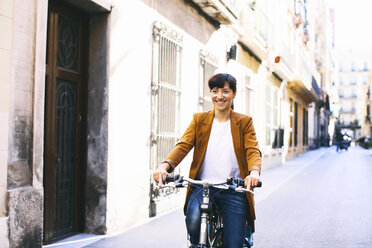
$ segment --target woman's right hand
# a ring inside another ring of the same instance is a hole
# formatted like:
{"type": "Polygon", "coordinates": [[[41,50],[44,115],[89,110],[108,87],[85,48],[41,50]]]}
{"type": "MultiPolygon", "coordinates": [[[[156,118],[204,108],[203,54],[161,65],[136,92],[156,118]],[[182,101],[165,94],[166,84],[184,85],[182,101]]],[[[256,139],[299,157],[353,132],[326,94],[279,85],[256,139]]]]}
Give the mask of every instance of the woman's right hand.
{"type": "Polygon", "coordinates": [[[169,175],[167,171],[168,170],[170,169],[170,165],[167,163],[163,163],[159,165],[153,174],[153,178],[158,185],[158,186],[162,186],[166,179],[166,176],[169,175]]]}

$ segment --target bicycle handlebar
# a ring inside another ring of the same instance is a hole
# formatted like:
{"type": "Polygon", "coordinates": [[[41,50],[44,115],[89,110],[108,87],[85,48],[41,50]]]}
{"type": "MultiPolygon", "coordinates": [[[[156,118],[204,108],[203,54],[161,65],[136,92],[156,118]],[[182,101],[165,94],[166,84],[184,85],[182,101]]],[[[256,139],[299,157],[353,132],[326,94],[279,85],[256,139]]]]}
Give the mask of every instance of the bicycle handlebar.
{"type": "MultiPolygon", "coordinates": [[[[171,175],[167,175],[165,180],[168,184],[169,182],[173,182],[177,183],[180,186],[182,186],[182,183],[185,181],[195,185],[203,185],[207,184],[209,186],[216,186],[225,184],[229,185],[233,185],[235,183],[237,187],[245,187],[245,180],[238,178],[234,178],[230,177],[225,180],[227,181],[219,182],[211,182],[200,180],[196,180],[188,178],[183,178],[185,177],[178,175],[180,174],[177,174],[173,176],[171,175]]],[[[262,182],[260,180],[258,184],[256,187],[260,187],[262,186],[262,182]]]]}

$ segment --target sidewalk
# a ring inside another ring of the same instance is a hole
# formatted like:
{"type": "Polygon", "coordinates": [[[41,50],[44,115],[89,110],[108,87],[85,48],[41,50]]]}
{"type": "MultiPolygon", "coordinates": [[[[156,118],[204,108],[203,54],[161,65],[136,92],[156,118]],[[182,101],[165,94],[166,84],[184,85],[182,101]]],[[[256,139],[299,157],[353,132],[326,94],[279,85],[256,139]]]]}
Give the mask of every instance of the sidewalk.
{"type": "MultiPolygon", "coordinates": [[[[184,222],[184,217],[182,209],[177,209],[164,215],[150,219],[148,223],[133,228],[123,233],[113,236],[96,236],[95,240],[90,239],[88,243],[82,243],[78,240],[65,245],[54,245],[49,247],[57,248],[78,247],[91,248],[119,248],[134,247],[139,248],[146,247],[159,248],[174,247],[181,248],[186,247],[186,230],[184,222]]],[[[255,201],[257,205],[264,200],[288,181],[318,159],[325,153],[335,151],[333,146],[328,148],[320,148],[316,150],[309,151],[281,164],[275,166],[263,171],[261,178],[264,187],[255,189],[255,201]]]]}

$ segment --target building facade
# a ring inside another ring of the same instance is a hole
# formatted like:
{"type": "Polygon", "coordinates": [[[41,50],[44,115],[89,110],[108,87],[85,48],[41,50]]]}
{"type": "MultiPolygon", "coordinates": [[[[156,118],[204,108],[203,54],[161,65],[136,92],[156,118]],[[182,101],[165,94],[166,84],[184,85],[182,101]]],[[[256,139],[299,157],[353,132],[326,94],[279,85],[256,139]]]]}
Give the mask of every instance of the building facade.
{"type": "Polygon", "coordinates": [[[372,85],[371,80],[372,82],[372,76],[371,71],[370,71],[366,85],[364,91],[364,97],[365,101],[364,114],[365,118],[364,119],[364,129],[363,136],[370,140],[372,139],[372,121],[371,117],[372,105],[372,85]]]}
{"type": "MultiPolygon", "coordinates": [[[[310,32],[312,23],[306,19],[315,11],[306,1],[278,0],[247,1],[231,0],[156,0],[113,1],[109,0],[34,0],[25,2],[18,0],[0,0],[0,25],[7,33],[0,38],[1,81],[0,118],[2,128],[0,137],[0,247],[40,247],[42,243],[49,244],[75,233],[113,234],[159,214],[182,205],[185,193],[157,189],[151,178],[152,172],[173,147],[191,120],[194,112],[211,110],[212,106],[206,82],[216,72],[229,72],[238,79],[238,92],[234,104],[235,111],[252,115],[263,158],[263,170],[305,152],[309,147],[311,109],[307,106],[313,102],[318,102],[322,95],[314,91],[321,81],[314,53],[315,33],[310,32]]],[[[190,153],[176,170],[176,173],[187,174],[192,157],[190,153]]]]}
{"type": "Polygon", "coordinates": [[[346,133],[356,140],[364,135],[366,131],[364,126],[366,105],[365,99],[367,82],[370,74],[370,55],[368,52],[349,49],[338,53],[339,71],[338,73],[339,77],[339,86],[340,112],[339,119],[336,126],[344,133],[346,133]]]}

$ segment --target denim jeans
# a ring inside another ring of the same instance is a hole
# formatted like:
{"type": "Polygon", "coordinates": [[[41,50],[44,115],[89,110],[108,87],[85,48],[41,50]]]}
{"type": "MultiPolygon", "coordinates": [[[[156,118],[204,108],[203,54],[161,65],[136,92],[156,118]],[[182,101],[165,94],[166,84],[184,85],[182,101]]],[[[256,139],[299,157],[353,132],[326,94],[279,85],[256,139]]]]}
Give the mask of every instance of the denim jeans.
{"type": "MultiPolygon", "coordinates": [[[[231,191],[223,190],[211,187],[210,190],[210,204],[216,204],[221,209],[223,220],[223,236],[224,248],[241,248],[243,245],[244,234],[245,234],[247,216],[249,212],[249,205],[245,194],[231,191]]],[[[190,241],[193,246],[197,247],[199,242],[200,226],[200,210],[199,206],[202,201],[202,187],[193,187],[189,200],[186,215],[186,225],[188,233],[190,236],[190,241]]]]}

